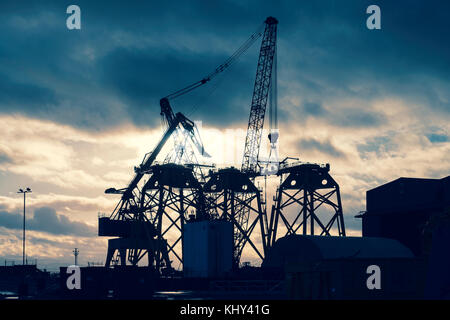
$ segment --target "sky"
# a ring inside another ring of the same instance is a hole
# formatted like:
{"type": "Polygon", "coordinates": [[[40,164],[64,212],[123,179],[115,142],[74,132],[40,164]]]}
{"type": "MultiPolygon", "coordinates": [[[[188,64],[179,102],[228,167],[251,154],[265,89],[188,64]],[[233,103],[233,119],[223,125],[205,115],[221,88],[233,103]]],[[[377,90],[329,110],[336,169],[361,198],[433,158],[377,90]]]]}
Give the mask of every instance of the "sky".
{"type": "MultiPolygon", "coordinates": [[[[17,191],[19,187],[30,187],[34,192],[27,195],[27,255],[41,266],[51,269],[72,263],[72,248],[80,248],[79,263],[105,262],[107,239],[96,236],[98,212],[110,214],[118,200],[117,196],[104,194],[105,188],[126,186],[145,153],[151,151],[163,133],[159,112],[159,99],[202,78],[225,60],[271,15],[279,19],[277,45],[278,110],[280,136],[279,157],[292,156],[306,162],[330,163],[332,176],[340,185],[347,232],[351,235],[361,235],[361,222],[353,217],[365,208],[365,191],[400,177],[442,178],[449,175],[450,127],[450,25],[447,17],[450,7],[449,1],[349,1],[88,1],[7,1],[0,2],[0,261],[21,261],[23,198],[17,191]],[[369,30],[366,26],[366,7],[375,3],[381,8],[381,30],[369,30]],[[76,3],[81,9],[81,30],[68,30],[66,7],[76,3]]],[[[201,88],[172,102],[174,109],[201,123],[202,140],[217,166],[240,165],[256,69],[259,45],[258,41],[229,70],[201,88]]],[[[268,184],[275,189],[276,178],[268,184]]]]}

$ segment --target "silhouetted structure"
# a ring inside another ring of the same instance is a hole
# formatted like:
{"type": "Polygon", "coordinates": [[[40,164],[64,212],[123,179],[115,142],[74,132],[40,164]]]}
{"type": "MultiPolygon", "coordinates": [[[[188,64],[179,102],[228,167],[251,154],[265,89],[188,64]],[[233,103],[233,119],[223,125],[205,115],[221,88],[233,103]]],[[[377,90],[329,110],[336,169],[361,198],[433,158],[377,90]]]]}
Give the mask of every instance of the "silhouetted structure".
{"type": "Polygon", "coordinates": [[[183,240],[183,276],[194,278],[214,278],[223,277],[230,274],[232,270],[233,244],[233,224],[225,219],[215,220],[202,220],[198,221],[191,219],[184,225],[183,240]]]}
{"type": "MultiPolygon", "coordinates": [[[[211,73],[202,79],[161,99],[160,103],[162,120],[167,126],[167,130],[153,151],[145,156],[140,166],[135,168],[135,175],[127,187],[119,190],[113,188],[107,189],[106,193],[122,194],[121,199],[111,215],[99,218],[99,235],[117,237],[109,240],[106,267],[113,265],[124,267],[128,264],[136,267],[146,254],[149,268],[160,275],[174,278],[180,274],[171,265],[177,261],[183,269],[185,278],[196,277],[238,277],[243,250],[248,247],[262,262],[279,236],[301,233],[323,236],[337,235],[345,237],[345,231],[339,185],[329,174],[330,166],[298,162],[291,165],[283,161],[273,160],[271,156],[277,157],[277,72],[277,32],[278,20],[269,16],[260,28],[228,59],[211,73]],[[180,113],[175,114],[170,104],[172,100],[202,86],[226,69],[260,37],[262,37],[257,66],[241,168],[210,169],[207,175],[200,169],[206,166],[198,163],[194,151],[202,155],[206,154],[194,123],[180,113]],[[255,186],[256,179],[267,174],[277,174],[280,178],[280,184],[270,215],[270,226],[267,213],[266,200],[262,196],[263,190],[255,186]],[[269,105],[270,127],[271,131],[268,136],[271,149],[268,161],[261,160],[259,155],[267,105],[269,105]],[[174,140],[174,147],[161,165],[154,161],[171,135],[174,140]]],[[[276,281],[280,281],[278,273],[276,281]]]]}
{"type": "Polygon", "coordinates": [[[426,262],[422,259],[415,258],[410,250],[396,240],[384,238],[340,237],[329,237],[294,235],[290,235],[278,240],[269,252],[267,259],[263,262],[263,268],[274,269],[286,274],[286,288],[289,298],[295,299],[390,299],[423,298],[423,292],[425,281],[426,262]],[[381,274],[380,281],[381,286],[379,290],[369,290],[366,284],[369,276],[367,272],[368,266],[379,266],[381,274]]]}
{"type": "MultiPolygon", "coordinates": [[[[276,41],[278,20],[269,16],[260,28],[228,59],[203,79],[160,99],[161,114],[168,127],[166,132],[153,151],[147,154],[139,167],[135,168],[136,174],[127,187],[119,190],[113,188],[107,189],[106,193],[122,194],[121,200],[109,218],[103,216],[99,220],[99,236],[117,236],[109,241],[106,267],[115,261],[123,266],[128,262],[135,266],[147,254],[149,267],[153,267],[159,272],[173,273],[172,258],[183,264],[183,257],[176,249],[177,244],[182,246],[184,226],[190,211],[194,211],[195,220],[222,220],[230,222],[233,226],[233,267],[238,268],[243,248],[247,244],[252,247],[259,257],[263,259],[268,247],[268,222],[261,198],[261,191],[254,186],[254,178],[261,175],[259,153],[266,109],[270,92],[276,88],[272,75],[276,73],[276,41]],[[193,149],[205,156],[204,149],[194,123],[180,113],[175,114],[171,108],[170,101],[191,91],[205,84],[226,69],[256,41],[262,35],[262,39],[257,67],[241,171],[234,169],[224,169],[211,172],[206,178],[197,162],[193,149]],[[155,160],[168,139],[172,134],[175,139],[174,148],[163,165],[155,165],[155,160]],[[262,245],[258,246],[252,235],[257,228],[262,239],[262,245]],[[178,234],[175,240],[169,240],[169,234],[173,237],[173,231],[178,234]],[[186,141],[191,141],[196,148],[190,148],[186,141]],[[148,177],[148,182],[142,183],[143,176],[148,177]],[[164,227],[164,220],[169,222],[164,227]]],[[[271,139],[272,144],[276,144],[276,139],[271,139]]]]}
{"type": "Polygon", "coordinates": [[[23,204],[23,260],[22,264],[25,265],[26,263],[26,249],[25,245],[26,241],[26,195],[27,193],[31,193],[32,191],[31,189],[27,187],[24,191],[21,187],[17,193],[19,193],[23,194],[24,199],[23,204]]]}
{"type": "Polygon", "coordinates": [[[396,239],[412,250],[415,255],[419,256],[426,253],[424,234],[426,231],[427,225],[432,216],[444,212],[445,208],[450,206],[450,177],[439,179],[400,178],[371,190],[367,191],[366,199],[366,212],[360,216],[362,219],[362,229],[364,237],[383,237],[396,239]]]}
{"type": "MultiPolygon", "coordinates": [[[[0,291],[11,293],[8,295],[17,295],[19,298],[31,296],[36,296],[43,293],[49,283],[50,277],[48,272],[38,269],[35,264],[29,264],[25,265],[0,266],[0,291]]],[[[2,295],[0,293],[0,300],[2,295]]]]}
{"type": "Polygon", "coordinates": [[[272,83],[272,76],[273,68],[277,64],[273,62],[276,55],[276,50],[277,30],[278,20],[273,17],[268,17],[265,21],[265,28],[261,44],[257,67],[252,99],[244,150],[243,160],[241,170],[242,172],[252,174],[259,174],[261,168],[259,166],[259,153],[267,103],[272,83]]]}
{"type": "MultiPolygon", "coordinates": [[[[449,249],[450,239],[450,208],[447,208],[443,214],[436,215],[430,222],[429,227],[432,236],[432,240],[428,266],[427,283],[425,297],[431,299],[450,299],[450,253],[449,249]]],[[[447,177],[444,183],[448,186],[449,179],[447,177]]],[[[449,194],[446,194],[447,200],[449,194]]]]}
{"type": "Polygon", "coordinates": [[[263,267],[277,267],[282,268],[288,264],[311,262],[316,262],[324,260],[337,259],[385,258],[410,258],[414,257],[411,251],[406,247],[396,240],[384,238],[354,237],[328,237],[296,235],[289,235],[279,239],[271,249],[266,259],[263,263],[263,267]]]}
{"type": "Polygon", "coordinates": [[[155,280],[157,276],[154,272],[150,272],[148,268],[132,266],[118,266],[114,268],[107,268],[103,266],[98,266],[94,267],[80,267],[80,289],[68,289],[66,282],[71,273],[67,273],[67,267],[60,267],[59,299],[147,299],[151,298],[155,287],[155,280]]]}
{"type": "Polygon", "coordinates": [[[204,186],[203,190],[211,218],[228,221],[232,223],[233,227],[233,246],[234,268],[239,267],[239,263],[243,248],[247,243],[262,260],[267,250],[267,217],[265,212],[262,207],[261,193],[247,174],[241,172],[234,168],[225,168],[211,173],[209,178],[204,186]],[[263,245],[258,245],[259,241],[263,245]]]}
{"type": "Polygon", "coordinates": [[[327,236],[331,235],[332,228],[336,227],[336,233],[340,236],[345,236],[345,228],[339,186],[329,173],[330,165],[308,164],[296,164],[291,166],[281,166],[278,172],[280,176],[281,182],[274,199],[276,203],[273,205],[269,229],[269,243],[271,247],[280,235],[277,233],[282,233],[281,236],[294,234],[313,235],[322,235],[327,236]],[[318,213],[322,210],[321,214],[318,213]]]}
{"type": "Polygon", "coordinates": [[[76,248],[73,250],[74,258],[74,265],[78,265],[78,260],[79,250],[80,249],[76,248]]]}
{"type": "Polygon", "coordinates": [[[110,239],[108,243],[108,253],[106,261],[106,266],[116,261],[124,266],[128,260],[132,265],[136,265],[147,254],[148,266],[153,267],[159,271],[170,272],[172,268],[170,254],[182,263],[182,258],[175,250],[177,244],[181,249],[183,240],[182,234],[185,222],[189,217],[189,211],[197,212],[200,219],[202,196],[200,192],[201,186],[195,178],[192,170],[181,165],[169,164],[151,166],[145,173],[149,179],[141,186],[138,202],[128,209],[128,211],[117,209],[111,218],[99,218],[99,235],[108,236],[119,236],[119,238],[110,239]],[[166,239],[169,231],[174,239],[166,239]]]}

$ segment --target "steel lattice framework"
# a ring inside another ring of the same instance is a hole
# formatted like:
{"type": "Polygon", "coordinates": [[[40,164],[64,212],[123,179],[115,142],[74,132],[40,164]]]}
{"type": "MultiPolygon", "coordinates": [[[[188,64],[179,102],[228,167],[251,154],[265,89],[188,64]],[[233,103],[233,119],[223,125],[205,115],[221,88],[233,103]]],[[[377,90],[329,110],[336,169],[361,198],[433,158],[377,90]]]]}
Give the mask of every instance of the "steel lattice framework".
{"type": "Polygon", "coordinates": [[[233,256],[234,254],[234,267],[238,267],[243,249],[248,244],[262,260],[267,252],[267,217],[262,207],[260,190],[254,185],[247,175],[234,168],[228,168],[217,171],[211,174],[203,189],[206,204],[211,218],[216,219],[223,219],[232,222],[234,227],[233,237],[234,241],[233,256]]]}
{"type": "MultiPolygon", "coordinates": [[[[267,218],[265,209],[263,210],[260,191],[253,185],[254,177],[258,175],[260,170],[258,162],[259,153],[266,108],[270,91],[272,74],[276,50],[277,20],[272,17],[268,17],[265,22],[265,27],[261,44],[257,67],[247,132],[241,169],[242,176],[247,180],[240,185],[230,186],[223,189],[223,194],[219,193],[216,196],[214,209],[221,208],[222,212],[221,216],[233,222],[234,226],[234,265],[238,268],[244,247],[248,243],[262,260],[267,252],[267,218]],[[254,230],[259,222],[259,234],[262,244],[262,250],[258,250],[252,238],[254,230]],[[242,190],[241,186],[247,186],[249,190],[242,190]]],[[[233,173],[234,179],[240,180],[238,173],[233,173]]]]}
{"type": "Polygon", "coordinates": [[[130,202],[121,202],[124,206],[116,208],[111,217],[99,219],[99,234],[105,236],[116,236],[120,238],[110,239],[108,243],[108,251],[106,265],[117,264],[125,265],[129,263],[136,266],[147,254],[148,265],[161,273],[172,273],[172,259],[176,259],[182,266],[183,260],[181,255],[183,227],[189,216],[195,213],[197,218],[201,219],[204,214],[204,202],[200,184],[194,176],[192,169],[184,166],[172,164],[164,164],[162,165],[153,165],[143,173],[148,179],[140,188],[134,191],[140,193],[130,202]]]}
{"type": "MultiPolygon", "coordinates": [[[[276,79],[276,57],[277,19],[268,16],[265,25],[257,67],[241,170],[230,168],[210,171],[208,176],[204,175],[195,155],[194,150],[200,155],[206,155],[194,123],[180,113],[174,114],[168,101],[205,84],[228,67],[260,37],[262,28],[252,35],[227,61],[206,77],[160,100],[161,114],[168,127],[162,138],[153,151],[146,154],[140,166],[135,168],[135,175],[126,188],[117,190],[112,187],[105,192],[123,195],[110,217],[100,217],[99,222],[99,235],[117,237],[109,240],[106,264],[136,265],[147,255],[148,265],[160,274],[174,274],[173,260],[183,265],[183,235],[185,223],[192,218],[196,220],[219,219],[233,222],[233,256],[235,269],[239,266],[244,247],[250,247],[262,261],[278,237],[297,233],[328,236],[336,228],[339,236],[345,236],[345,231],[339,186],[329,173],[329,165],[301,164],[279,167],[280,162],[276,161],[280,183],[268,222],[265,199],[261,197],[261,191],[255,185],[255,179],[263,174],[259,162],[259,153],[266,109],[270,91],[276,79]],[[170,136],[174,137],[174,150],[167,155],[163,164],[156,164],[155,160],[170,136]],[[318,212],[326,207],[329,215],[323,215],[318,212]]],[[[278,138],[278,132],[272,131],[269,137],[272,149],[278,138]]],[[[276,85],[274,103],[276,109],[276,85]]],[[[270,157],[266,164],[271,164],[270,157]]]]}
{"type": "Polygon", "coordinates": [[[157,242],[167,242],[167,249],[158,247],[156,251],[150,253],[154,255],[155,268],[159,270],[163,261],[165,264],[165,254],[172,255],[182,266],[183,260],[179,253],[182,249],[183,233],[184,224],[188,220],[190,215],[195,215],[197,219],[201,219],[204,214],[204,206],[203,197],[200,184],[196,179],[191,169],[179,165],[167,164],[169,165],[155,166],[152,169],[152,175],[142,188],[140,208],[142,213],[155,228],[157,242]]]}
{"type": "Polygon", "coordinates": [[[282,177],[286,175],[277,191],[275,198],[275,204],[273,205],[269,228],[269,245],[272,246],[278,238],[277,232],[283,230],[285,233],[280,236],[300,233],[304,235],[312,235],[329,236],[333,227],[337,227],[337,234],[340,236],[345,236],[345,230],[340,192],[339,186],[329,173],[329,165],[324,166],[316,164],[302,164],[280,169],[278,173],[282,177]],[[324,214],[319,215],[317,209],[327,207],[330,217],[327,222],[324,222],[326,218],[324,214]]]}
{"type": "Polygon", "coordinates": [[[265,20],[266,25],[261,45],[253,93],[247,133],[244,150],[243,160],[241,169],[243,172],[254,173],[258,172],[258,159],[265,114],[271,83],[273,64],[276,48],[276,44],[277,26],[278,22],[274,17],[270,17],[265,20]]]}

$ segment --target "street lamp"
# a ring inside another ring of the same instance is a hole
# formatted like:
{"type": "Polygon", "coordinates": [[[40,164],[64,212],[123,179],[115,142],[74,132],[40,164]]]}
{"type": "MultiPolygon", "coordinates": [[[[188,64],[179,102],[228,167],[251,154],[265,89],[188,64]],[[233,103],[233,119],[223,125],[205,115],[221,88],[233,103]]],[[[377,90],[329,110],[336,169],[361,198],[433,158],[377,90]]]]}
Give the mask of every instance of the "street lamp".
{"type": "Polygon", "coordinates": [[[76,247],[73,251],[75,261],[75,265],[78,265],[77,256],[78,258],[79,252],[78,247],[77,249],[76,247]]]}
{"type": "Polygon", "coordinates": [[[30,193],[33,191],[28,187],[24,190],[20,188],[18,192],[16,193],[23,193],[24,198],[23,217],[23,265],[25,265],[25,217],[26,209],[25,205],[26,201],[26,193],[30,193]]]}

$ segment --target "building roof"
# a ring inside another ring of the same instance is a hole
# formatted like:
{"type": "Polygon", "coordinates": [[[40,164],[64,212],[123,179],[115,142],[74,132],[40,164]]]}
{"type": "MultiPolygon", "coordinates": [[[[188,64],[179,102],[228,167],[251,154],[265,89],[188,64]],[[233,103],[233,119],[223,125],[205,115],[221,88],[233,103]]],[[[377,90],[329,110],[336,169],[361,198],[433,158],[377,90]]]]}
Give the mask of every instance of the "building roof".
{"type": "Polygon", "coordinates": [[[265,267],[280,267],[288,263],[312,262],[329,259],[353,259],[376,258],[413,258],[412,251],[396,240],[386,238],[364,237],[341,237],[319,236],[290,235],[277,240],[272,248],[263,264],[265,267]]]}
{"type": "Polygon", "coordinates": [[[443,207],[450,205],[450,176],[442,179],[402,178],[400,178],[367,191],[366,202],[366,210],[368,214],[377,214],[392,213],[409,212],[422,210],[432,211],[439,210],[443,207]]]}

